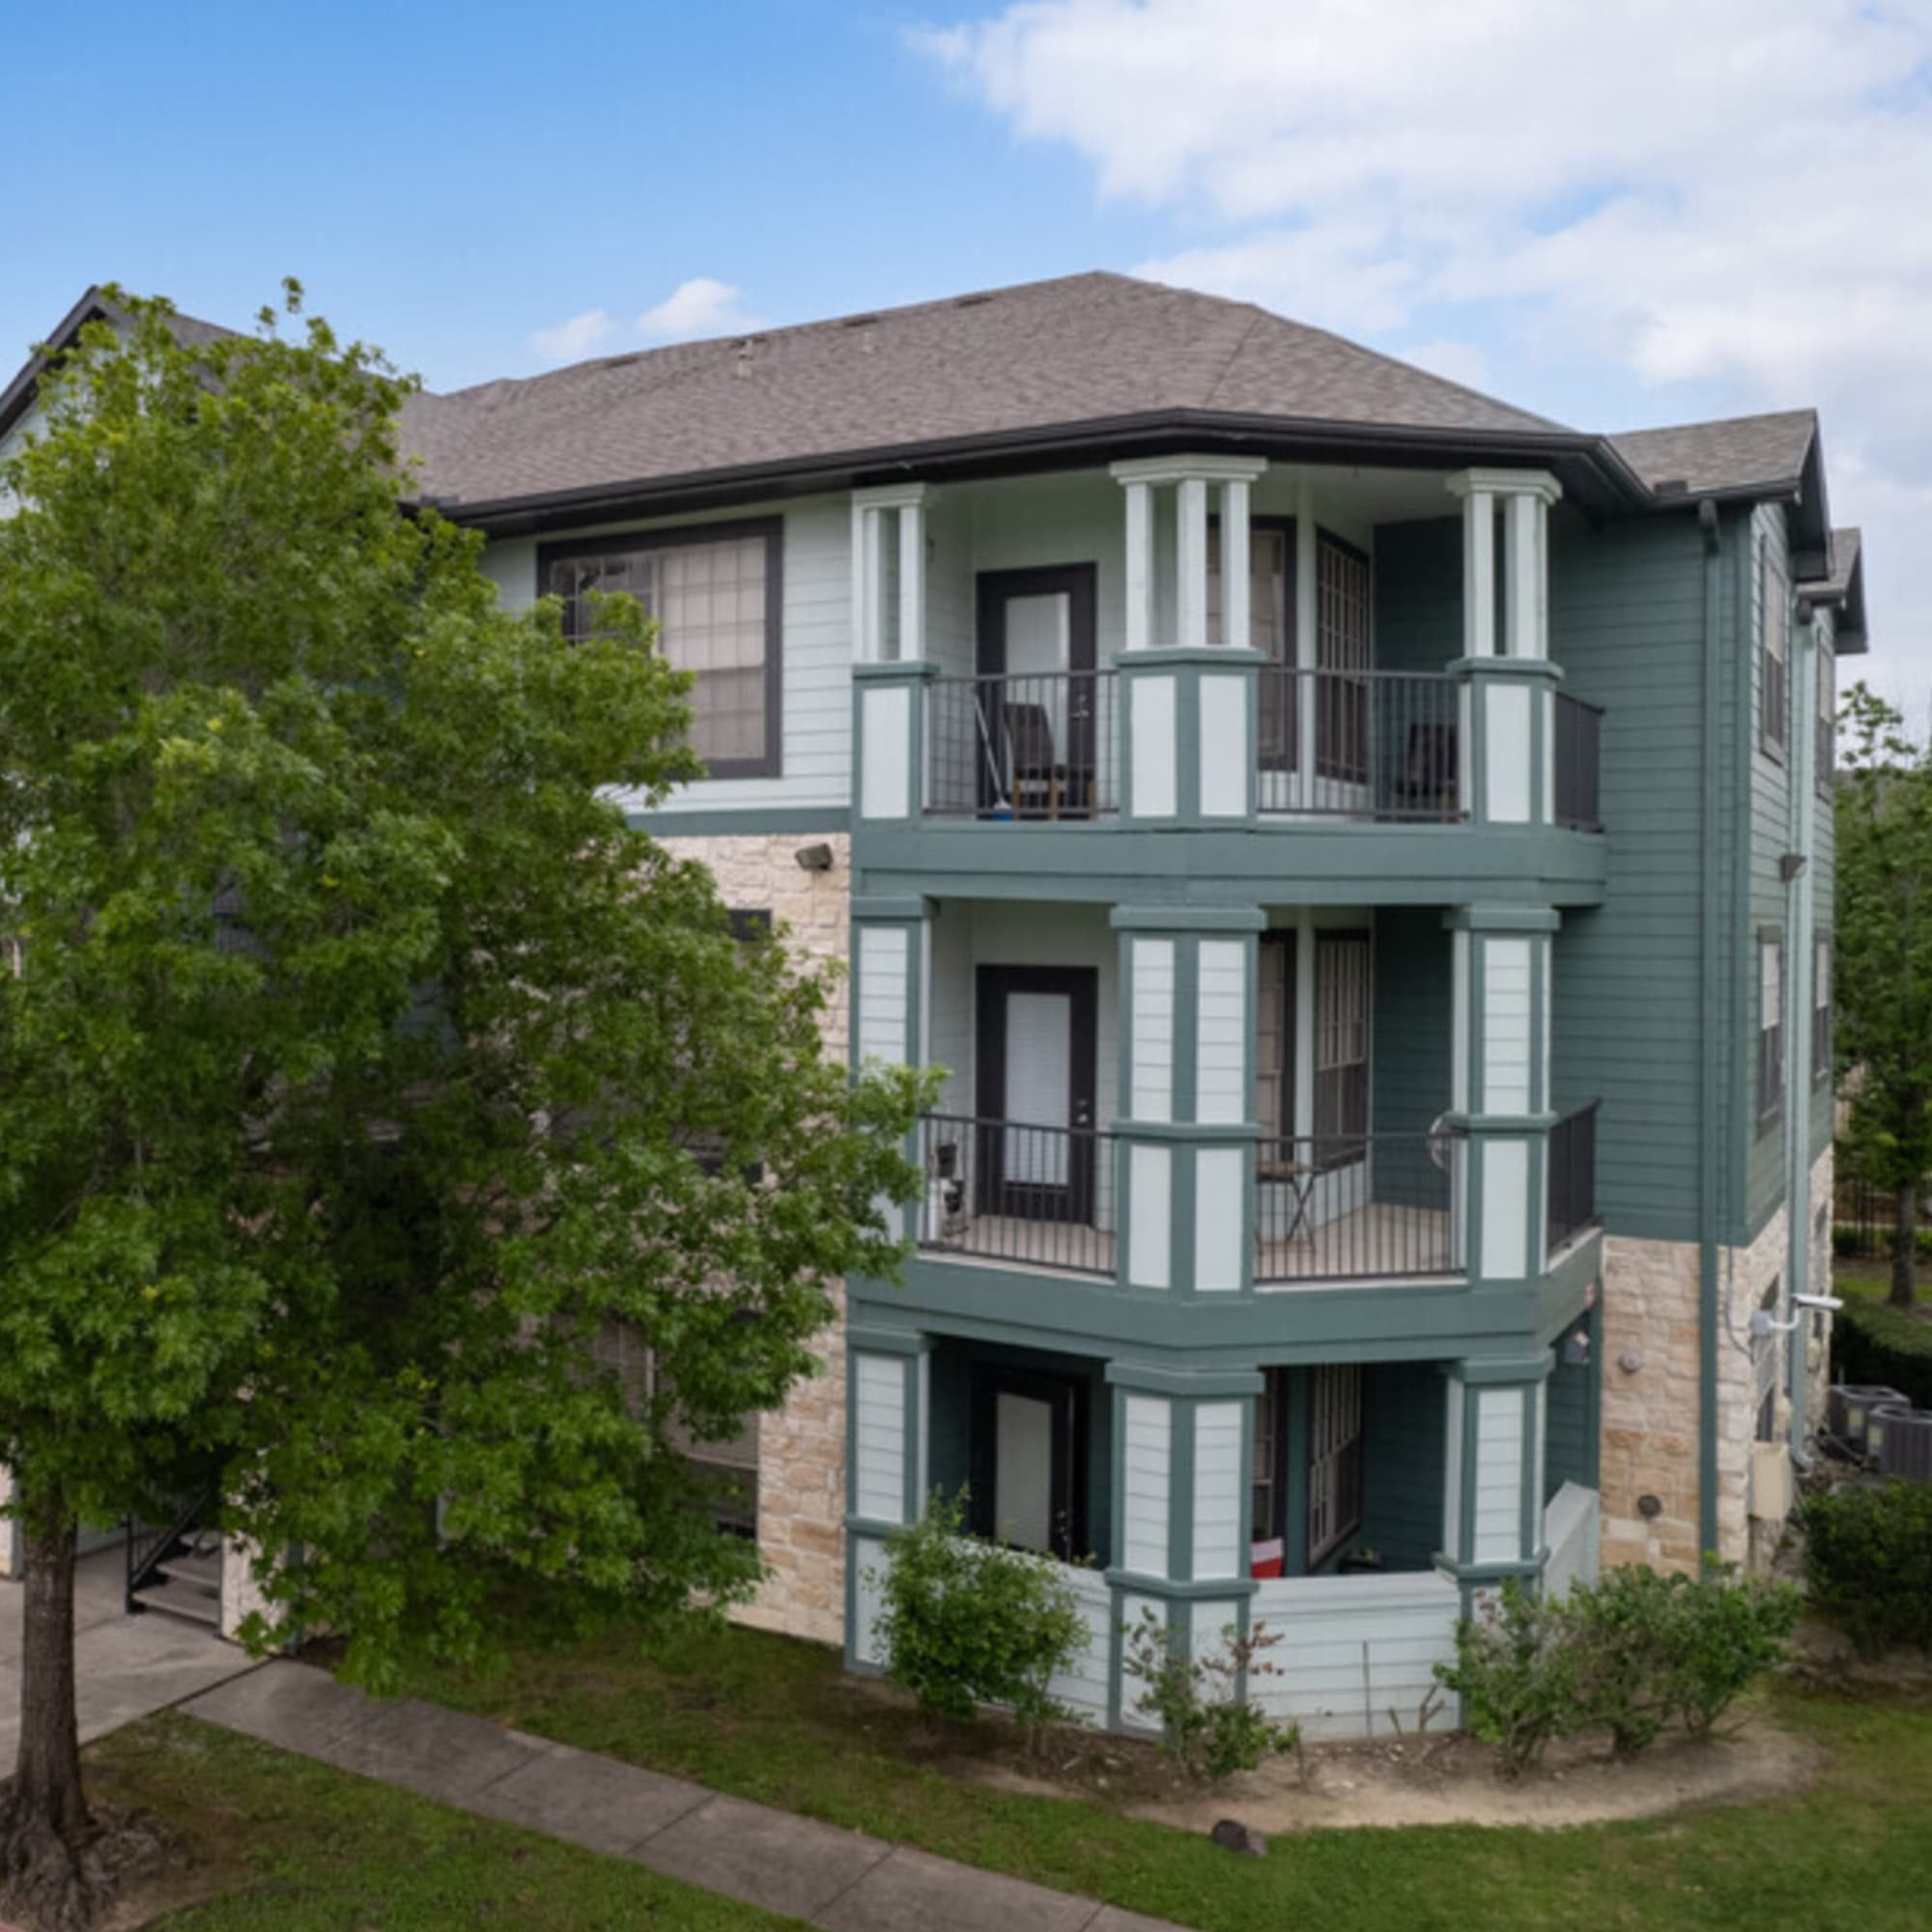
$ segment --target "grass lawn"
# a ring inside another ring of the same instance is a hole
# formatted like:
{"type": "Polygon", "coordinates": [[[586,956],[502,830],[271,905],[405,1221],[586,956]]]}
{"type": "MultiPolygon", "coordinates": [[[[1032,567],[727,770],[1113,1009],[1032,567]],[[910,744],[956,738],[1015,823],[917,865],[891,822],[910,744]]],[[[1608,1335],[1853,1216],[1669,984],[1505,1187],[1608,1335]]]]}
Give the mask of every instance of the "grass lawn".
{"type": "Polygon", "coordinates": [[[1211,1932],[1319,1924],[1324,1932],[1404,1932],[1617,1927],[1807,1928],[1854,1922],[1864,1932],[1920,1932],[1932,1898],[1932,1707],[1892,1696],[1881,1707],[1780,1688],[1771,1694],[1776,1720],[1823,1746],[1829,1766],[1817,1784],[1791,1796],[1636,1822],[1548,1831],[1465,1827],[1278,1835],[1264,1861],[1236,1861],[1198,1835],[1122,1816],[1097,1803],[1009,1793],[947,1775],[906,1713],[842,1681],[838,1658],[817,1648],[739,1630],[686,1637],[643,1661],[633,1638],[604,1640],[559,1655],[531,1657],[488,1679],[427,1674],[411,1687],[420,1694],[745,1796],[1211,1932]]]}
{"type": "Polygon", "coordinates": [[[780,1932],[798,1923],[502,1824],[479,1819],[182,1717],[160,1716],[115,1734],[89,1752],[89,1791],[95,1801],[144,1809],[167,1826],[184,1850],[179,1869],[155,1877],[123,1902],[157,1932],[453,1932],[456,1927],[499,1926],[523,1932],[780,1932]]]}

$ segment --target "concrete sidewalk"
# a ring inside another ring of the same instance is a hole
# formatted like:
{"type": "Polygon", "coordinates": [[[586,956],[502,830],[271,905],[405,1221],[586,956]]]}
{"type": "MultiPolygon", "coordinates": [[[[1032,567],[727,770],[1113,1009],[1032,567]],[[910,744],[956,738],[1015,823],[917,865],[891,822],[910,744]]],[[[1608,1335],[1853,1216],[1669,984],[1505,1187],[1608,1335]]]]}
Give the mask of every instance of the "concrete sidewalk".
{"type": "Polygon", "coordinates": [[[781,1811],[410,1698],[380,1702],[308,1665],[274,1660],[194,1699],[184,1708],[193,1717],[489,1818],[510,1822],[836,1932],[1178,1932],[1169,1924],[781,1811]]]}
{"type": "MultiPolygon", "coordinates": [[[[125,1602],[126,1558],[122,1548],[111,1548],[82,1558],[76,1566],[75,1605],[77,1713],[82,1743],[201,1692],[252,1668],[246,1653],[200,1625],[154,1612],[128,1616],[125,1602]]],[[[10,1772],[17,1747],[23,1592],[19,1583],[0,1582],[0,1776],[10,1772]]]]}

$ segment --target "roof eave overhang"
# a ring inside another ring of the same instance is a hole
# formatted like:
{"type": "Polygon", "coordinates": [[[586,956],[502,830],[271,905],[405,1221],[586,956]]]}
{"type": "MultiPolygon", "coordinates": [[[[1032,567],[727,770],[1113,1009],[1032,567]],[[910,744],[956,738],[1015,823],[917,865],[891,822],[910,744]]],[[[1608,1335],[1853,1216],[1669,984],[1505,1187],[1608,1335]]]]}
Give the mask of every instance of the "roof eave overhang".
{"type": "Polygon", "coordinates": [[[90,320],[108,318],[109,309],[99,286],[90,287],[47,337],[45,341],[0,392],[0,438],[4,438],[32,407],[38,394],[39,384],[51,357],[68,348],[90,320]]]}
{"type": "Polygon", "coordinates": [[[1194,449],[1306,461],[1361,461],[1443,469],[1487,464],[1546,466],[1556,471],[1573,500],[1596,517],[1647,506],[1649,492],[1603,439],[1570,432],[1442,430],[1197,411],[1173,411],[873,448],[478,501],[425,497],[447,517],[498,537],[702,509],[755,498],[802,495],[895,480],[957,480],[1090,465],[1100,461],[1194,449]]]}

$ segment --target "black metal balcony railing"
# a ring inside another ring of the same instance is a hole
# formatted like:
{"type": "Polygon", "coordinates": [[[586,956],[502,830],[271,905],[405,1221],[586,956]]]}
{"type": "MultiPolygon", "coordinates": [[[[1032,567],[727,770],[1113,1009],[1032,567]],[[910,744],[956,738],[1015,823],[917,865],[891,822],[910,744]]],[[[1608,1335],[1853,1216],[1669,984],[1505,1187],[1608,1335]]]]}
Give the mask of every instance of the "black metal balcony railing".
{"type": "Polygon", "coordinates": [[[1117,1263],[1113,1217],[1115,1136],[1100,1130],[932,1114],[921,1120],[919,1151],[926,1188],[918,1211],[917,1242],[923,1249],[1085,1274],[1113,1276],[1117,1263]]]}
{"type": "Polygon", "coordinates": [[[1424,1134],[1373,1133],[1261,1141],[1258,1151],[1255,1279],[1260,1283],[1392,1278],[1447,1274],[1459,1266],[1447,1140],[1424,1134]]]}
{"type": "Polygon", "coordinates": [[[1461,685],[1447,673],[1309,669],[1270,664],[1261,669],[1257,747],[1260,811],[1390,820],[1446,821],[1461,817],[1461,685]]]}
{"type": "Polygon", "coordinates": [[[1582,830],[1602,830],[1600,794],[1602,708],[1559,691],[1554,703],[1554,788],[1553,814],[1557,825],[1582,830]]]}
{"type": "Polygon", "coordinates": [[[1552,1254],[1598,1221],[1594,1190],[1597,1102],[1592,1101],[1560,1118],[1550,1131],[1548,1144],[1547,1250],[1552,1254]]]}
{"type": "Polygon", "coordinates": [[[1112,668],[1089,670],[935,678],[928,687],[926,718],[928,775],[925,810],[929,814],[999,820],[1085,821],[1119,811],[1119,676],[1112,668]]]}

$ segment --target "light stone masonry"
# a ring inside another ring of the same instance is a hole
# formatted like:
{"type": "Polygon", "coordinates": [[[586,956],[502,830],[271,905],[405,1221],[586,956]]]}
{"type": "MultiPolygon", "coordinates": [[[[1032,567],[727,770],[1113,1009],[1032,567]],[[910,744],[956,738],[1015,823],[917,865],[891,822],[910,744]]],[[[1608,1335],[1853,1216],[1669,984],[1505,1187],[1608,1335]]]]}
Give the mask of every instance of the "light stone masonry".
{"type": "MultiPolygon", "coordinates": [[[[832,1286],[838,1312],[818,1342],[823,1373],[796,1385],[782,1409],[759,1417],[757,1520],[759,1552],[770,1574],[754,1598],[732,1614],[742,1624],[837,1644],[843,1636],[843,1523],[845,1512],[845,1361],[843,1284],[832,1286]]],[[[665,838],[667,851],[704,864],[716,878],[722,898],[732,909],[767,909],[798,949],[845,965],[849,949],[849,840],[846,835],[756,834],[665,838]],[[829,870],[805,871],[795,858],[802,845],[829,844],[835,860],[829,870]]],[[[836,996],[824,1021],[828,1048],[842,1060],[848,1048],[847,1001],[836,996]]]]}

